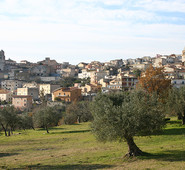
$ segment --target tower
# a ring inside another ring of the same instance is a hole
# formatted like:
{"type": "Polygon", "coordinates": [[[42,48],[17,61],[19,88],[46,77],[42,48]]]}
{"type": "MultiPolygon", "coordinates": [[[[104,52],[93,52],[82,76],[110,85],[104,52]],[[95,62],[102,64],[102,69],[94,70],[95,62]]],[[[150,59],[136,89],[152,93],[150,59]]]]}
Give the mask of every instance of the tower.
{"type": "Polygon", "coordinates": [[[184,49],[182,51],[182,61],[184,64],[185,60],[185,46],[184,49]]]}
{"type": "Polygon", "coordinates": [[[0,71],[4,71],[5,62],[5,58],[4,51],[2,49],[0,52],[0,71]]]}

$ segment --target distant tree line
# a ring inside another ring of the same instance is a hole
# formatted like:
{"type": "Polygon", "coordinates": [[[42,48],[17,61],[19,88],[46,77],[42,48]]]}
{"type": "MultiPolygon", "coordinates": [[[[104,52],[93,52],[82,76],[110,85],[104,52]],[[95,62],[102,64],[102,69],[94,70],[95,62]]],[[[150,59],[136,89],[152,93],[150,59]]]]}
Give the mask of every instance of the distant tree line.
{"type": "Polygon", "coordinates": [[[49,132],[49,128],[63,124],[71,124],[85,122],[92,120],[92,115],[90,111],[89,104],[88,102],[77,102],[69,104],[66,108],[66,106],[62,106],[58,105],[52,107],[46,106],[44,102],[41,106],[34,109],[33,112],[21,112],[13,107],[8,105],[0,109],[0,130],[4,131],[5,136],[9,136],[12,135],[15,130],[24,129],[22,130],[30,129],[41,128],[45,129],[48,134],[49,132]]]}

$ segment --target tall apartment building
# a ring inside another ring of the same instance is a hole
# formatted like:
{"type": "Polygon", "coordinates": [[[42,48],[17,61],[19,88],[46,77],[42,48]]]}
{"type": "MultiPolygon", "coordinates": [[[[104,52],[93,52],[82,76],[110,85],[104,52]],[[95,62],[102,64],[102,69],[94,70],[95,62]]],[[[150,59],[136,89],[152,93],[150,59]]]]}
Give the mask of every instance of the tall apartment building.
{"type": "Polygon", "coordinates": [[[39,89],[37,88],[17,88],[17,95],[23,95],[28,96],[26,95],[31,96],[32,96],[33,100],[37,100],[39,97],[39,89]]]}
{"type": "Polygon", "coordinates": [[[57,85],[45,84],[39,84],[39,95],[43,90],[44,95],[51,94],[52,94],[52,93],[54,90],[59,88],[60,86],[61,85],[57,85]]]}

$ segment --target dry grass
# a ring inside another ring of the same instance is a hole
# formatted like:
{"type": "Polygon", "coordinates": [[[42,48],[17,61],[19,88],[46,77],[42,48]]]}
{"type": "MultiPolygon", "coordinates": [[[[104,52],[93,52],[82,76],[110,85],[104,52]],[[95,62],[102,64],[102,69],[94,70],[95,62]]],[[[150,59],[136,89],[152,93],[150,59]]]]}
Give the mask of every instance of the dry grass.
{"type": "Polygon", "coordinates": [[[21,131],[10,137],[5,137],[1,133],[0,140],[0,168],[3,169],[72,169],[185,169],[185,127],[181,126],[179,122],[175,121],[171,121],[164,130],[163,133],[149,137],[136,137],[135,140],[138,145],[143,151],[148,153],[144,156],[130,159],[123,159],[124,154],[127,152],[127,147],[125,143],[120,143],[116,142],[112,143],[101,143],[97,142],[92,134],[88,123],[77,125],[65,125],[51,129],[48,135],[45,131],[39,129],[35,131],[31,130],[21,131]]]}

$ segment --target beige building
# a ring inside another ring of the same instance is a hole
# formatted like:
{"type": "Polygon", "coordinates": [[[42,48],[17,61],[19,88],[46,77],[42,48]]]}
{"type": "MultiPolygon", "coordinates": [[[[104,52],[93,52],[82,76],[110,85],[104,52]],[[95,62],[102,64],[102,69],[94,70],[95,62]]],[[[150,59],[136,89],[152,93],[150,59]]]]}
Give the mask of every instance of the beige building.
{"type": "Polygon", "coordinates": [[[86,63],[81,62],[81,63],[78,64],[78,67],[82,69],[86,67],[85,66],[89,65],[86,63]]]}
{"type": "Polygon", "coordinates": [[[9,91],[2,89],[0,91],[0,101],[2,101],[11,102],[12,98],[12,93],[9,91]]]}
{"type": "Polygon", "coordinates": [[[100,79],[105,78],[106,75],[108,75],[108,71],[100,71],[99,70],[90,72],[92,74],[90,76],[91,80],[91,84],[97,84],[100,79]]]}
{"type": "Polygon", "coordinates": [[[108,83],[104,81],[106,80],[103,78],[101,79],[100,79],[98,83],[101,84],[102,87],[107,87],[108,83]]]}
{"type": "Polygon", "coordinates": [[[167,62],[165,58],[159,57],[160,58],[155,58],[153,66],[156,67],[161,67],[167,64],[167,62]]]}
{"type": "Polygon", "coordinates": [[[40,95],[43,90],[44,95],[48,94],[52,94],[52,92],[56,89],[60,88],[60,85],[56,85],[46,84],[39,84],[39,93],[40,95]]]}
{"type": "Polygon", "coordinates": [[[17,91],[17,95],[27,95],[32,96],[33,100],[37,100],[39,97],[39,89],[37,88],[18,88],[17,91]]]}
{"type": "Polygon", "coordinates": [[[99,91],[101,91],[101,87],[102,87],[99,83],[98,85],[96,84],[86,84],[85,86],[81,87],[83,93],[90,93],[88,92],[97,93],[99,91]]]}
{"type": "Polygon", "coordinates": [[[74,77],[75,75],[75,68],[65,68],[67,69],[62,69],[61,71],[62,77],[74,77]]]}
{"type": "Polygon", "coordinates": [[[133,66],[133,70],[134,69],[146,70],[150,65],[151,64],[147,64],[143,63],[144,64],[135,64],[131,65],[133,66]]]}
{"type": "Polygon", "coordinates": [[[15,108],[22,110],[31,110],[32,106],[32,96],[17,95],[13,96],[12,97],[12,103],[15,108]]]}
{"type": "Polygon", "coordinates": [[[118,90],[122,90],[122,80],[118,78],[115,79],[111,81],[110,82],[108,86],[107,87],[111,89],[118,90]]]}

